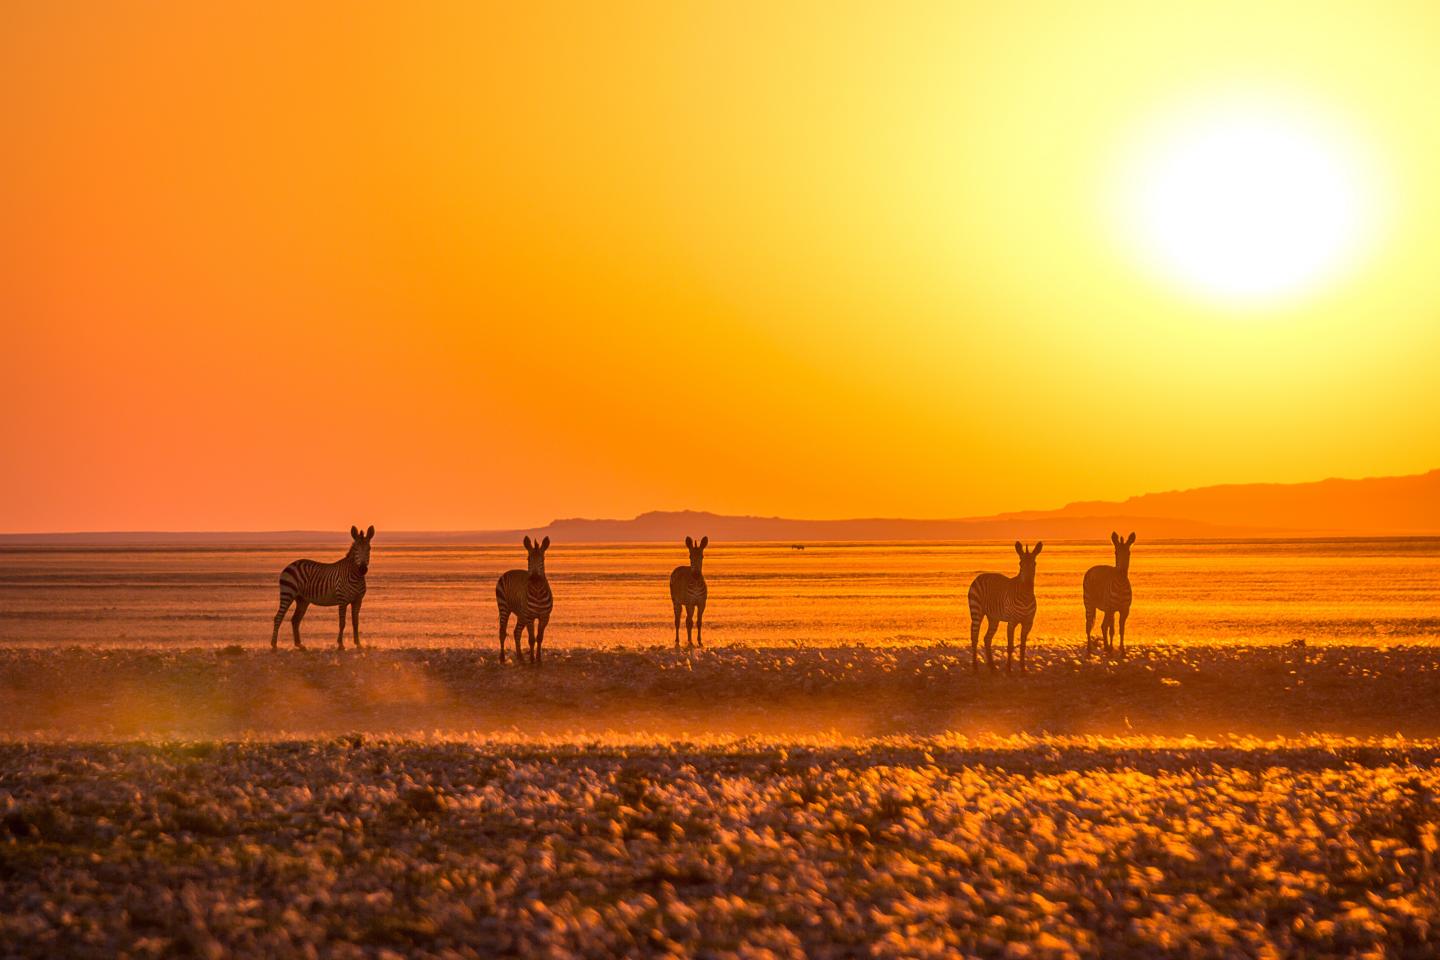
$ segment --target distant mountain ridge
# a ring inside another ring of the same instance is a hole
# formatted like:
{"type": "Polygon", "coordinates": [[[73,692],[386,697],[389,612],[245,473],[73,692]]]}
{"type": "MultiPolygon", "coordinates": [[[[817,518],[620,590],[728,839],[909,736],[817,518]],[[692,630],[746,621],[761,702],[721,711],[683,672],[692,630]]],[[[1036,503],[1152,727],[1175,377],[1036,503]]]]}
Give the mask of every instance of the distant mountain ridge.
{"type": "MultiPolygon", "coordinates": [[[[1113,530],[1138,530],[1148,539],[1215,539],[1338,536],[1440,536],[1440,469],[1413,476],[1328,480],[1293,484],[1230,484],[1139,495],[1123,501],[1080,501],[1052,510],[1018,511],[991,516],[953,519],[872,518],[820,520],[724,515],[702,511],[651,511],[630,519],[567,518],[529,529],[477,531],[382,531],[383,538],[405,543],[509,543],[525,535],[548,536],[558,542],[656,542],[705,535],[715,540],[805,542],[825,541],[1103,539],[1113,530]]],[[[332,531],[281,531],[273,532],[0,534],[0,544],[96,544],[225,543],[248,545],[335,540],[332,531]]]]}

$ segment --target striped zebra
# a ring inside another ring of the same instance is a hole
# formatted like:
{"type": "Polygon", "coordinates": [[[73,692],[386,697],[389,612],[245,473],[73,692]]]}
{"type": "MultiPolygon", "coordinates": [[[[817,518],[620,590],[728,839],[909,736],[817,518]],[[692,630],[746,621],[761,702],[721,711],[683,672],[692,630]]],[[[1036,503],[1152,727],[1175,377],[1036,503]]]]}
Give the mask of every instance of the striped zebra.
{"type": "Polygon", "coordinates": [[[1021,628],[1020,653],[1019,661],[1021,672],[1025,670],[1025,649],[1037,609],[1034,591],[1036,559],[1043,548],[1043,542],[1038,542],[1032,550],[1027,550],[1019,540],[1013,545],[1019,557],[1018,576],[1010,577],[997,573],[980,573],[973,580],[967,593],[971,620],[972,671],[978,670],[978,646],[981,618],[989,619],[989,624],[984,639],[986,659],[991,671],[995,670],[992,641],[1000,622],[1005,621],[1007,629],[1006,671],[1010,673],[1016,624],[1021,628]]]}
{"type": "Polygon", "coordinates": [[[708,545],[708,536],[704,536],[697,545],[690,536],[684,540],[690,559],[689,564],[675,567],[670,577],[670,592],[674,612],[675,634],[675,647],[679,648],[679,627],[682,605],[685,610],[687,647],[697,644],[703,647],[702,630],[703,615],[707,600],[707,586],[702,570],[704,551],[708,545]],[[691,634],[693,624],[694,630],[693,641],[691,634]]]}
{"type": "Polygon", "coordinates": [[[1122,660],[1125,655],[1125,625],[1132,601],[1132,591],[1128,576],[1131,548],[1137,538],[1133,531],[1123,542],[1117,532],[1112,532],[1111,539],[1115,553],[1115,565],[1097,565],[1087,570],[1083,579],[1083,596],[1086,615],[1086,659],[1092,652],[1092,632],[1097,608],[1105,613],[1101,626],[1101,635],[1107,655],[1112,652],[1112,641],[1115,635],[1115,618],[1118,613],[1119,637],[1119,654],[1122,660]]]}
{"type": "Polygon", "coordinates": [[[498,578],[495,590],[499,619],[500,661],[505,662],[505,646],[508,620],[513,611],[515,616],[514,641],[516,662],[521,662],[520,636],[523,630],[527,631],[530,662],[540,662],[545,630],[553,608],[553,596],[546,576],[544,558],[550,544],[548,535],[537,545],[527,536],[522,540],[528,556],[528,570],[515,569],[507,571],[498,578]]]}
{"type": "Polygon", "coordinates": [[[308,559],[297,560],[285,567],[279,579],[279,609],[275,616],[272,637],[272,650],[277,647],[279,631],[287,610],[293,602],[295,606],[292,622],[295,649],[304,649],[301,637],[301,622],[309,605],[339,606],[339,633],[336,645],[343,650],[346,607],[350,607],[353,630],[353,646],[360,647],[359,619],[361,604],[366,591],[366,578],[371,552],[371,544],[375,531],[372,524],[363,536],[355,526],[351,527],[352,543],[346,557],[332,563],[323,563],[308,559]]]}

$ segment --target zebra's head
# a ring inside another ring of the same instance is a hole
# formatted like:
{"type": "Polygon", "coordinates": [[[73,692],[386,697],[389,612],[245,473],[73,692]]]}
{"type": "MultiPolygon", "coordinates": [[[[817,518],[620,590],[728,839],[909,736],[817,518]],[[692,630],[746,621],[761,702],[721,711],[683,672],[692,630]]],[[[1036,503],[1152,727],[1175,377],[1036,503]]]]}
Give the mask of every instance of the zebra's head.
{"type": "Polygon", "coordinates": [[[702,570],[704,551],[708,545],[708,536],[702,537],[698,544],[688,535],[685,542],[689,555],[691,569],[698,573],[702,570]]]}
{"type": "Polygon", "coordinates": [[[1130,560],[1130,550],[1136,539],[1136,534],[1132,531],[1127,539],[1122,540],[1117,532],[1112,532],[1111,539],[1115,552],[1115,568],[1122,572],[1128,571],[1130,560]]]}
{"type": "Polygon", "coordinates": [[[529,573],[533,575],[545,576],[544,555],[550,545],[550,539],[547,535],[540,543],[533,543],[527,535],[523,541],[527,553],[529,573]]]}
{"type": "Polygon", "coordinates": [[[371,552],[371,543],[376,529],[372,524],[363,535],[356,526],[352,526],[351,530],[352,538],[352,543],[349,553],[349,557],[355,564],[362,576],[367,573],[371,552]]]}
{"type": "Polygon", "coordinates": [[[1019,577],[1022,582],[1033,584],[1035,578],[1037,557],[1043,548],[1043,541],[1038,541],[1033,549],[1026,549],[1022,543],[1017,540],[1014,545],[1016,551],[1019,558],[1019,577]]]}

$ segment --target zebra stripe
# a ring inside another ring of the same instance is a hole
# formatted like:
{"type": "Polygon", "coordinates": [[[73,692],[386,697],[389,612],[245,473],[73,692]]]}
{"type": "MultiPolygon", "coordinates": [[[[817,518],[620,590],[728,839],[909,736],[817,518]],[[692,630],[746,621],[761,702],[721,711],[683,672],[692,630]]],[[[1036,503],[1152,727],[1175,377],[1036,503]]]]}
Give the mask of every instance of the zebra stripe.
{"type": "Polygon", "coordinates": [[[553,596],[545,573],[544,556],[550,544],[548,535],[540,544],[533,544],[527,535],[523,542],[527,552],[528,570],[508,570],[498,578],[495,590],[499,619],[500,658],[504,663],[507,625],[511,613],[515,614],[514,644],[517,663],[521,658],[520,636],[523,630],[527,632],[531,663],[540,662],[545,629],[553,608],[553,596]]]}
{"type": "Polygon", "coordinates": [[[1136,537],[1134,531],[1123,542],[1117,532],[1112,532],[1111,540],[1115,551],[1115,565],[1096,565],[1086,571],[1083,580],[1083,597],[1086,614],[1086,657],[1091,656],[1093,640],[1091,636],[1097,608],[1105,614],[1101,626],[1101,637],[1107,654],[1113,650],[1112,642],[1115,636],[1117,614],[1119,626],[1119,652],[1122,659],[1125,653],[1124,631],[1133,597],[1128,575],[1130,552],[1136,537]]]}
{"type": "Polygon", "coordinates": [[[343,649],[343,642],[346,607],[351,609],[354,646],[360,647],[359,612],[366,589],[366,580],[374,531],[373,525],[363,535],[352,525],[352,544],[345,558],[332,563],[323,563],[308,559],[296,560],[284,568],[279,579],[279,608],[273,622],[272,649],[277,647],[279,629],[291,604],[295,604],[292,626],[295,647],[303,650],[301,622],[309,605],[339,606],[339,633],[336,644],[343,649]]]}
{"type": "Polygon", "coordinates": [[[691,537],[687,537],[685,542],[690,558],[690,564],[674,568],[670,578],[670,594],[674,611],[675,633],[675,646],[679,648],[679,629],[681,608],[685,608],[686,622],[687,646],[698,644],[703,647],[702,629],[703,619],[708,593],[702,568],[704,551],[708,545],[708,536],[704,536],[697,545],[691,537]],[[694,631],[692,640],[692,623],[694,631]]]}
{"type": "Polygon", "coordinates": [[[987,662],[991,670],[995,669],[991,641],[1001,621],[1007,624],[1006,671],[1010,672],[1014,641],[1014,629],[1017,624],[1021,627],[1020,669],[1024,672],[1026,645],[1037,609],[1034,591],[1036,559],[1043,548],[1043,542],[1038,542],[1032,551],[1027,549],[1017,540],[1014,545],[1019,558],[1019,573],[1014,578],[997,573],[980,573],[973,580],[967,593],[971,624],[972,670],[978,670],[979,631],[982,618],[990,621],[984,639],[987,662]]]}

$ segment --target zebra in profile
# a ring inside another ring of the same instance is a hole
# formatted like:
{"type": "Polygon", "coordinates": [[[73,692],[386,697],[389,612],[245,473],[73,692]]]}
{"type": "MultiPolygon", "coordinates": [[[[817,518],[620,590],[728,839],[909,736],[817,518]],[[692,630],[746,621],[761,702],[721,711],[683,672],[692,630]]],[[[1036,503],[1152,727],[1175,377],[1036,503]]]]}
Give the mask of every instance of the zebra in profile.
{"type": "Polygon", "coordinates": [[[986,659],[991,671],[996,670],[992,649],[992,641],[1001,620],[1007,624],[1006,672],[1010,672],[1016,624],[1021,628],[1019,665],[1022,672],[1026,669],[1025,660],[1026,645],[1037,609],[1034,591],[1036,559],[1043,548],[1043,542],[1038,542],[1032,550],[1027,550],[1018,539],[1013,546],[1019,558],[1018,576],[1010,577],[997,573],[980,573],[973,580],[968,593],[971,627],[972,671],[978,670],[978,642],[981,619],[986,618],[990,621],[984,638],[986,659]]]}
{"type": "Polygon", "coordinates": [[[528,556],[528,570],[515,569],[505,572],[498,578],[495,590],[499,619],[500,660],[504,664],[507,624],[512,611],[515,616],[514,641],[516,662],[522,662],[520,638],[523,630],[527,631],[530,662],[540,663],[544,634],[553,606],[553,596],[546,576],[544,559],[551,540],[547,535],[540,543],[534,545],[527,535],[522,541],[528,556]]]}
{"type": "Polygon", "coordinates": [[[301,622],[309,605],[339,606],[339,633],[336,645],[342,650],[347,604],[352,612],[353,644],[357,649],[361,645],[359,623],[361,603],[366,592],[366,579],[375,529],[372,524],[363,536],[355,525],[351,527],[352,543],[346,557],[332,563],[323,563],[308,559],[297,560],[285,567],[279,579],[279,609],[275,616],[272,637],[272,650],[276,649],[280,627],[288,608],[295,603],[292,625],[295,649],[304,649],[301,637],[301,622]]]}
{"type": "Polygon", "coordinates": [[[1097,565],[1087,570],[1083,579],[1083,596],[1086,615],[1086,659],[1092,652],[1092,632],[1097,608],[1105,613],[1101,626],[1101,635],[1107,655],[1112,652],[1112,641],[1115,635],[1115,619],[1118,612],[1119,640],[1119,655],[1122,660],[1125,655],[1125,625],[1132,601],[1132,591],[1128,576],[1131,548],[1137,538],[1133,531],[1123,542],[1117,532],[1112,532],[1111,540],[1115,553],[1115,565],[1097,565]]]}
{"type": "Polygon", "coordinates": [[[707,586],[702,570],[704,551],[708,545],[708,536],[703,537],[697,545],[688,535],[684,541],[690,557],[689,564],[675,567],[670,577],[670,592],[674,612],[675,634],[675,647],[679,648],[679,628],[682,605],[685,611],[687,646],[693,646],[697,643],[703,647],[702,624],[707,598],[707,586]],[[691,636],[692,622],[694,627],[693,641],[691,636]]]}

